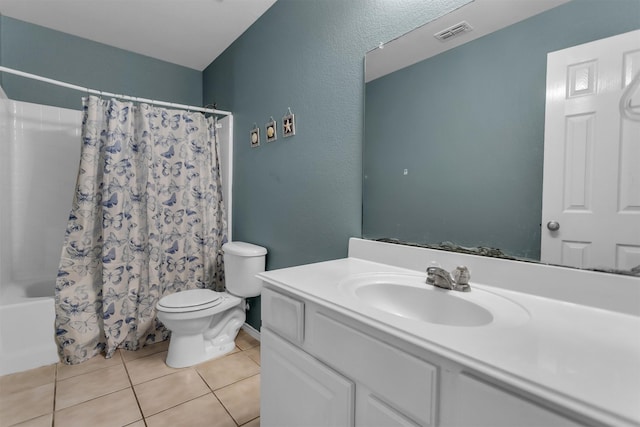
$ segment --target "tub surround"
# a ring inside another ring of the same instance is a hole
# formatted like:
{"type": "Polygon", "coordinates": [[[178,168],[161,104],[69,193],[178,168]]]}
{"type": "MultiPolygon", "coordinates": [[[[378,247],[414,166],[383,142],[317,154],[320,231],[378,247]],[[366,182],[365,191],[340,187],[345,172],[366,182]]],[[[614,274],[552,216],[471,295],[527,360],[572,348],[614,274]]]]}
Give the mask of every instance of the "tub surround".
{"type": "MultiPolygon", "coordinates": [[[[567,413],[569,419],[588,424],[640,425],[640,341],[637,334],[640,329],[640,280],[631,277],[493,259],[356,239],[350,239],[348,258],[266,272],[259,275],[269,293],[279,293],[330,313],[330,317],[345,319],[345,323],[355,322],[358,326],[402,348],[415,348],[419,358],[422,352],[445,362],[439,365],[444,371],[448,362],[461,365],[460,373],[468,372],[481,377],[539,401],[554,413],[567,413]],[[354,275],[378,273],[422,275],[431,261],[436,261],[449,271],[462,263],[470,268],[472,291],[491,293],[507,299],[523,308],[529,316],[510,323],[498,322],[476,327],[455,327],[412,320],[373,308],[347,292],[339,284],[354,275]]],[[[443,393],[453,380],[443,374],[441,384],[443,393]]],[[[451,414],[443,397],[442,420],[451,414]]],[[[312,309],[308,309],[305,320],[309,325],[318,324],[309,318],[312,309]]],[[[269,322],[268,318],[264,327],[270,335],[269,322]]],[[[269,377],[265,372],[263,382],[269,377]]]]}
{"type": "Polygon", "coordinates": [[[58,358],[54,326],[54,298],[55,280],[59,262],[61,244],[63,240],[80,156],[78,145],[80,138],[81,116],[80,111],[5,99],[0,96],[0,134],[4,149],[0,157],[0,186],[4,199],[0,206],[0,375],[18,372],[56,362],[58,358]]]}

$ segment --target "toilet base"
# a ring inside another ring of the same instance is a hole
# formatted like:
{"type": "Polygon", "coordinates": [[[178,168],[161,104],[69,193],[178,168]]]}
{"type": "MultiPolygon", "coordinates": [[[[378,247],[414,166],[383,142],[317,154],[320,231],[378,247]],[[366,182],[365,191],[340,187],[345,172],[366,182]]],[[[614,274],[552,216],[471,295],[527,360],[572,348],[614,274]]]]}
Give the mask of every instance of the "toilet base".
{"type": "Polygon", "coordinates": [[[169,367],[176,368],[182,368],[191,366],[226,355],[235,349],[235,339],[246,318],[243,303],[213,317],[209,328],[203,332],[195,334],[188,334],[172,331],[166,362],[169,367]]]}
{"type": "Polygon", "coordinates": [[[191,366],[226,355],[234,350],[235,346],[234,337],[230,337],[230,341],[218,345],[214,345],[210,342],[203,339],[203,334],[192,336],[172,336],[170,340],[166,363],[169,367],[176,368],[182,368],[191,366]]]}

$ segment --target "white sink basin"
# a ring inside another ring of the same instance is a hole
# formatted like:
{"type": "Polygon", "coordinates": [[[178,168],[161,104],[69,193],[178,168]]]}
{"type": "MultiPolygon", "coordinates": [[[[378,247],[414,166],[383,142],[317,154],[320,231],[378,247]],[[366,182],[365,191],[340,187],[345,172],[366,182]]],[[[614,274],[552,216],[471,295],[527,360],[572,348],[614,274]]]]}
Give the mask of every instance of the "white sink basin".
{"type": "Polygon", "coordinates": [[[401,317],[434,324],[459,327],[475,327],[489,325],[518,325],[530,317],[528,312],[521,306],[495,293],[475,287],[472,282],[470,292],[444,290],[425,283],[426,275],[374,273],[373,274],[353,275],[340,283],[340,289],[363,304],[377,310],[401,317]]]}

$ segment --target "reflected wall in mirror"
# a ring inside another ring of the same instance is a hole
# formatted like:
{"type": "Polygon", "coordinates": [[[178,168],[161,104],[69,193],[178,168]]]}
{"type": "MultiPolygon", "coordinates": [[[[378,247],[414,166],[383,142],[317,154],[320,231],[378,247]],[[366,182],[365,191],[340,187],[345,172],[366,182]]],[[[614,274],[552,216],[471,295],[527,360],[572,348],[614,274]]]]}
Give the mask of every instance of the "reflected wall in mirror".
{"type": "MultiPolygon", "coordinates": [[[[390,238],[421,244],[451,242],[461,246],[498,248],[508,256],[539,261],[542,226],[541,222],[547,53],[631,31],[640,28],[640,0],[573,0],[404,68],[402,63],[393,66],[397,71],[366,83],[363,201],[363,238],[390,238]]],[[[465,8],[501,0],[478,0],[453,12],[464,19],[465,8]]],[[[367,55],[367,63],[373,54],[384,56],[384,50],[377,49],[367,55]]],[[[429,24],[437,32],[438,20],[429,24]]],[[[461,35],[456,43],[461,44],[465,35],[461,35]]],[[[403,37],[391,43],[402,43],[403,37]]],[[[467,21],[473,27],[473,18],[467,21]]]]}

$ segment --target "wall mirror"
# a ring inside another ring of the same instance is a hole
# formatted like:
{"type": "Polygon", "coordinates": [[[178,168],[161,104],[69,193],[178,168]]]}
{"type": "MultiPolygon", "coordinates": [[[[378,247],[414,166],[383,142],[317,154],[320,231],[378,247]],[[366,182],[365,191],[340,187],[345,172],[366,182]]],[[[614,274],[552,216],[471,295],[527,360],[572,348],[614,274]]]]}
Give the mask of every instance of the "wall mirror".
{"type": "MultiPolygon", "coordinates": [[[[607,0],[475,0],[451,13],[368,52],[365,61],[365,137],[363,157],[363,238],[384,239],[436,247],[491,248],[509,257],[532,261],[547,261],[540,251],[542,234],[551,232],[542,216],[547,54],[556,51],[640,29],[640,0],[616,0],[616,8],[607,0]],[[449,41],[438,41],[433,34],[444,30],[449,41]]],[[[623,261],[613,265],[585,265],[576,260],[552,263],[639,275],[634,267],[640,264],[640,191],[629,211],[634,219],[628,233],[632,241],[623,261]]],[[[640,72],[640,52],[627,68],[640,72]]],[[[632,156],[640,156],[640,138],[636,138],[632,156]]],[[[640,122],[629,129],[640,130],[640,122]]]]}

